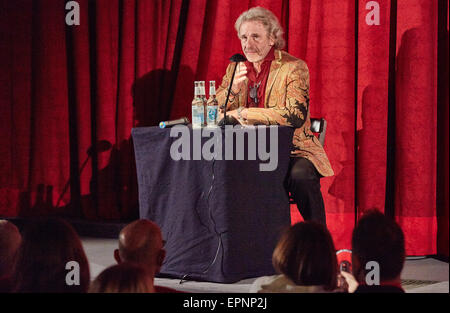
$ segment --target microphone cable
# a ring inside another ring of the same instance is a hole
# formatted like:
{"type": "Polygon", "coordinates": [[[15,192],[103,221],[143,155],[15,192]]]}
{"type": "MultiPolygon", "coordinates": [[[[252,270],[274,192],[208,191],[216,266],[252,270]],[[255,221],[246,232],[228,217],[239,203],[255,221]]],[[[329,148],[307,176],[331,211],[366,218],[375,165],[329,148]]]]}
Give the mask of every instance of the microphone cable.
{"type": "MultiPolygon", "coordinates": [[[[212,176],[211,185],[207,194],[206,201],[208,208],[208,210],[209,216],[213,224],[213,229],[215,234],[218,239],[218,244],[217,248],[216,253],[212,261],[203,272],[200,272],[200,274],[205,274],[209,271],[211,267],[217,260],[220,250],[221,246],[223,248],[222,238],[220,233],[217,230],[216,222],[215,221],[212,212],[210,204],[210,198],[212,189],[214,185],[215,177],[215,173],[214,169],[216,158],[216,151],[212,160],[212,176]]],[[[193,274],[195,273],[192,272],[187,274],[183,275],[179,283],[180,284],[185,283],[183,282],[187,281],[187,278],[193,274]]],[[[222,258],[221,269],[223,275],[223,256],[222,258]]],[[[222,136],[222,134],[219,135],[222,136]]],[[[202,225],[204,225],[203,222],[202,225]]]]}

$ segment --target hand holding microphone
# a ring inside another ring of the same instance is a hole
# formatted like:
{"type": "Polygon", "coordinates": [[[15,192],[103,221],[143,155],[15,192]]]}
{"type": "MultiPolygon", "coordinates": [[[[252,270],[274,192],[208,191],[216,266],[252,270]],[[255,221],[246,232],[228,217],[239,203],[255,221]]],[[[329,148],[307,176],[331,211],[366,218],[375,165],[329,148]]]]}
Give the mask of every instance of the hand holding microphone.
{"type": "Polygon", "coordinates": [[[239,62],[237,65],[236,73],[232,87],[232,92],[235,94],[239,93],[243,84],[243,83],[247,77],[247,70],[246,66],[244,62],[239,62]]]}
{"type": "MultiPolygon", "coordinates": [[[[229,99],[229,97],[233,87],[237,88],[238,86],[239,88],[238,93],[240,90],[240,86],[245,78],[243,80],[243,78],[246,73],[246,69],[242,68],[240,79],[237,86],[235,84],[235,78],[238,66],[241,62],[245,62],[247,60],[246,59],[243,55],[239,54],[234,54],[230,59],[230,61],[235,63],[233,71],[231,78],[230,86],[228,88],[227,95],[224,106],[224,118],[217,124],[221,127],[225,127],[225,125],[230,124],[231,124],[231,122],[235,123],[237,121],[230,121],[226,114],[227,114],[227,107],[229,99]]],[[[234,117],[233,120],[235,120],[234,117]]]]}
{"type": "MultiPolygon", "coordinates": [[[[232,94],[236,95],[240,92],[243,85],[243,83],[247,77],[246,75],[247,73],[247,69],[244,62],[238,62],[236,66],[236,71],[231,90],[232,94]]],[[[225,112],[224,111],[224,107],[222,106],[219,108],[221,113],[225,112]]]]}

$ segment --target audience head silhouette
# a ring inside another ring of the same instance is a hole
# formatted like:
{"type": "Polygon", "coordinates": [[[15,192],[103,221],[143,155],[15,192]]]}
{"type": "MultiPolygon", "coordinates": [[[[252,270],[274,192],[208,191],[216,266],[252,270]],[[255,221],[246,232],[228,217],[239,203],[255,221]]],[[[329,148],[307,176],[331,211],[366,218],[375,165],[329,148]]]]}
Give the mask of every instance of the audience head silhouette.
{"type": "Polygon", "coordinates": [[[11,275],[14,265],[18,249],[19,249],[22,240],[21,235],[17,227],[12,223],[6,220],[0,220],[0,278],[11,275]]]}
{"type": "Polygon", "coordinates": [[[144,267],[135,263],[124,262],[110,267],[101,272],[93,282],[89,290],[90,293],[154,293],[153,278],[144,267]]]}
{"type": "Polygon", "coordinates": [[[41,219],[31,220],[24,230],[22,244],[19,249],[13,279],[15,285],[13,291],[18,292],[86,292],[90,282],[89,265],[80,240],[77,234],[70,224],[59,218],[47,218],[41,219]],[[76,261],[68,264],[77,264],[79,269],[79,276],[76,272],[77,266],[66,268],[67,264],[72,261],[76,261]],[[74,276],[67,280],[68,276],[70,270],[74,270],[74,276]]]}
{"type": "Polygon", "coordinates": [[[129,224],[122,229],[119,235],[119,249],[115,251],[115,258],[118,263],[125,262],[130,262],[142,264],[151,275],[153,276],[159,272],[165,257],[165,251],[163,248],[164,243],[162,237],[161,231],[157,224],[149,220],[141,219],[129,224]]]}
{"type": "Polygon", "coordinates": [[[362,216],[354,230],[352,236],[352,270],[355,277],[360,283],[364,283],[366,274],[366,264],[371,261],[375,261],[379,264],[380,272],[380,281],[391,281],[395,280],[400,284],[400,276],[405,260],[405,242],[403,232],[398,224],[393,220],[387,217],[383,213],[373,208],[362,216]]]}
{"type": "Polygon", "coordinates": [[[335,289],[337,284],[337,262],[333,240],[328,230],[322,225],[311,221],[298,223],[289,228],[287,232],[283,234],[276,247],[273,254],[273,264],[275,269],[280,273],[284,275],[297,285],[308,286],[323,286],[324,289],[329,291],[335,289]]]}

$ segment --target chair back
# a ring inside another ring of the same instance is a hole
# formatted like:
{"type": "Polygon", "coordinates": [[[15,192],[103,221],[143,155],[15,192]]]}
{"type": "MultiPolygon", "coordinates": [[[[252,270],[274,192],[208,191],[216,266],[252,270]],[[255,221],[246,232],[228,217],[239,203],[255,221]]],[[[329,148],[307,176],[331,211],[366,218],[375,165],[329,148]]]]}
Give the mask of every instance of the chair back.
{"type": "Polygon", "coordinates": [[[318,139],[322,146],[324,146],[324,144],[326,132],[327,123],[325,119],[323,118],[312,118],[310,119],[311,123],[311,128],[310,128],[312,132],[318,134],[318,139]]]}

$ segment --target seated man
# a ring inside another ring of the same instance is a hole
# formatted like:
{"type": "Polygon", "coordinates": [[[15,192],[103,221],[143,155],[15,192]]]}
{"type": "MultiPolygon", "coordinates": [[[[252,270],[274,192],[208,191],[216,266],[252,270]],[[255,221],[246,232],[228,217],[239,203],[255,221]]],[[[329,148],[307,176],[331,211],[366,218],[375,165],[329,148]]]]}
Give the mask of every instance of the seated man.
{"type": "Polygon", "coordinates": [[[101,272],[92,283],[89,289],[89,293],[154,293],[155,291],[153,284],[153,278],[145,268],[141,264],[122,262],[122,263],[109,267],[101,272]]]}
{"type": "MultiPolygon", "coordinates": [[[[309,103],[309,71],[305,62],[281,50],[284,46],[283,31],[277,19],[273,13],[261,7],[255,7],[241,14],[235,24],[243,52],[248,61],[238,63],[236,72],[231,89],[231,93],[227,108],[227,114],[239,120],[241,124],[256,125],[282,125],[295,128],[289,173],[286,183],[287,189],[291,194],[304,220],[313,220],[322,224],[326,225],[326,219],[324,205],[320,187],[320,177],[335,175],[321,144],[311,131],[309,103]]],[[[224,107],[235,64],[231,63],[228,67],[222,82],[217,91],[217,99],[220,107],[224,107]]]]}
{"type": "Polygon", "coordinates": [[[6,220],[0,220],[0,293],[6,292],[10,292],[12,287],[11,277],[13,273],[13,270],[18,250],[20,246],[22,239],[21,235],[17,227],[12,223],[6,220]]]}
{"type": "MultiPolygon", "coordinates": [[[[164,244],[160,228],[156,224],[148,220],[142,219],[133,222],[124,227],[119,234],[119,249],[114,250],[114,256],[117,263],[127,262],[140,264],[146,269],[153,279],[159,272],[164,260],[166,252],[163,247],[164,244]]],[[[168,293],[179,292],[179,291],[169,288],[154,285],[155,293],[168,293]]]]}
{"type": "Polygon", "coordinates": [[[359,221],[353,232],[352,239],[352,271],[354,276],[345,272],[341,272],[349,286],[349,292],[364,293],[403,293],[400,276],[402,271],[405,259],[405,244],[403,232],[397,223],[377,210],[370,210],[359,221]],[[372,279],[373,267],[366,268],[366,264],[372,261],[378,262],[379,272],[379,284],[368,285],[367,276],[372,279]]]}

